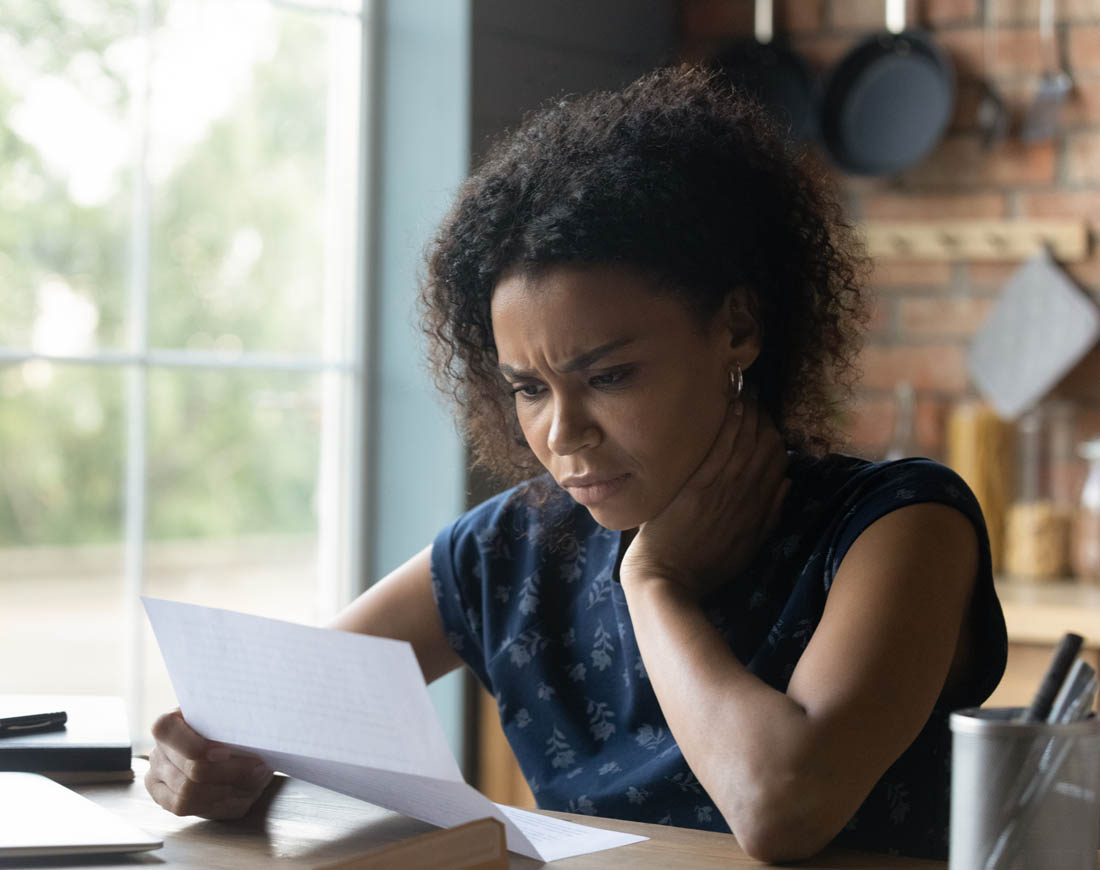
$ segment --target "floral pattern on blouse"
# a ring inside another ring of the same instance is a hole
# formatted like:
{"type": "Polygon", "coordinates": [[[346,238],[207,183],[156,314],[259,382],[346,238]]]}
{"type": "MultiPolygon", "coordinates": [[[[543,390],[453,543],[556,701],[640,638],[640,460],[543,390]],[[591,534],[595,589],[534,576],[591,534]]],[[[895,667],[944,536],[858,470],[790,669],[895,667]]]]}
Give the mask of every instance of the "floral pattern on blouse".
{"type": "MultiPolygon", "coordinates": [[[[625,597],[613,573],[621,534],[604,528],[547,477],[497,495],[461,517],[436,536],[431,559],[435,597],[451,644],[496,699],[504,731],[541,808],[728,832],[728,826],[683,758],[652,691],[633,632],[625,597]]],[[[988,540],[980,510],[968,487],[952,470],[924,458],[878,464],[838,454],[818,459],[794,458],[789,473],[793,483],[776,529],[749,566],[703,602],[704,611],[741,662],[758,677],[782,692],[821,618],[832,581],[847,550],[862,531],[885,514],[910,504],[932,502],[953,506],[970,519],[978,534],[981,553],[972,624],[978,661],[967,684],[951,698],[941,697],[919,736],[883,776],[836,840],[850,847],[939,859],[946,858],[950,755],[949,710],[979,704],[991,693],[1003,672],[1007,647],[1003,617],[993,587],[988,540]]],[[[716,724],[715,739],[737,740],[737,733],[722,734],[716,724]]]]}

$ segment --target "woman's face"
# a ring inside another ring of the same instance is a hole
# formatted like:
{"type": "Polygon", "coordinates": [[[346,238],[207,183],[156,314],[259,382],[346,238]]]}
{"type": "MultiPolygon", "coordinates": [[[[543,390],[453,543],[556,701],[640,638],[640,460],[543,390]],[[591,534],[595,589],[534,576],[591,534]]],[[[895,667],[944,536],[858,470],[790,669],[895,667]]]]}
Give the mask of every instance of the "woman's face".
{"type": "Polygon", "coordinates": [[[704,326],[674,297],[660,294],[650,281],[625,267],[555,267],[534,278],[512,272],[498,283],[491,301],[491,316],[500,368],[515,395],[516,414],[528,444],[552,476],[607,529],[632,529],[660,514],[699,465],[715,439],[728,406],[729,373],[735,362],[746,368],[757,355],[758,333],[751,321],[727,307],[704,326]]]}

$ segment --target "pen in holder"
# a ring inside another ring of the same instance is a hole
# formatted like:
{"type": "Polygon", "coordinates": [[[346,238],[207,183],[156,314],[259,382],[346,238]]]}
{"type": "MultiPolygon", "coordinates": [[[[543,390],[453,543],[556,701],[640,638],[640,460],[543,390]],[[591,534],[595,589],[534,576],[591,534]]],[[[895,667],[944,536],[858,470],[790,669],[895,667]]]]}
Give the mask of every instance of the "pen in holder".
{"type": "Polygon", "coordinates": [[[953,741],[950,866],[970,870],[1075,870],[1095,867],[1100,831],[1097,822],[1097,784],[1100,777],[1100,720],[1088,717],[1098,685],[1095,670],[1076,657],[1084,641],[1078,634],[1066,633],[1030,706],[1025,709],[968,709],[951,714],[953,741]]]}
{"type": "Polygon", "coordinates": [[[972,708],[951,713],[952,747],[950,866],[954,870],[1036,870],[1078,870],[1095,867],[1100,840],[1096,787],[1100,779],[1100,720],[1094,718],[1061,724],[1021,721],[1022,708],[972,708]],[[1049,749],[1046,767],[1040,766],[1049,749]]]}
{"type": "MultiPolygon", "coordinates": [[[[999,825],[1000,831],[982,865],[983,870],[1004,870],[1011,867],[1027,845],[1027,836],[1077,740],[1075,736],[1054,736],[1041,737],[1033,742],[1027,758],[1019,770],[1002,806],[999,825]]],[[[1096,673],[1085,662],[1077,660],[1049,709],[1046,719],[1048,725],[1066,724],[1083,720],[1088,716],[1097,686],[1096,673]]],[[[1061,782],[1063,789],[1076,787],[1061,782]]]]}

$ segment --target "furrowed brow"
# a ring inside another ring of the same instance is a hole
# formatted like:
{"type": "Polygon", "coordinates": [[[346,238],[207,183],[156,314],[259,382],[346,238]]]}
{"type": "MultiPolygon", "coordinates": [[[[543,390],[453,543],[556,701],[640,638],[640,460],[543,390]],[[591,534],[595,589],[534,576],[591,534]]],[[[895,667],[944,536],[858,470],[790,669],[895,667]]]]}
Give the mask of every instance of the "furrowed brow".
{"type": "MultiPolygon", "coordinates": [[[[622,338],[596,347],[577,356],[563,364],[558,370],[562,373],[569,373],[587,368],[604,356],[633,342],[633,338],[622,338]]],[[[534,377],[535,373],[528,370],[516,369],[504,363],[500,363],[498,368],[508,379],[517,380],[534,377]]]]}

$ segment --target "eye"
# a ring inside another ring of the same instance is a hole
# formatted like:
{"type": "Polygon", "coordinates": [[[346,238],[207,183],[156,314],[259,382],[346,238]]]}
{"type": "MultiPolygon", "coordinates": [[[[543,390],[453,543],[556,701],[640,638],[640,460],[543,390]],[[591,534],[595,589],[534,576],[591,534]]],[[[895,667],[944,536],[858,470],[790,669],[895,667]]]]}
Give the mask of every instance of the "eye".
{"type": "Polygon", "coordinates": [[[627,379],[633,374],[633,368],[624,366],[609,370],[600,374],[592,376],[589,380],[590,385],[596,387],[610,387],[619,385],[627,379]]]}
{"type": "Polygon", "coordinates": [[[519,384],[513,386],[512,391],[513,396],[530,401],[539,398],[544,389],[541,385],[535,384],[519,384]]]}

